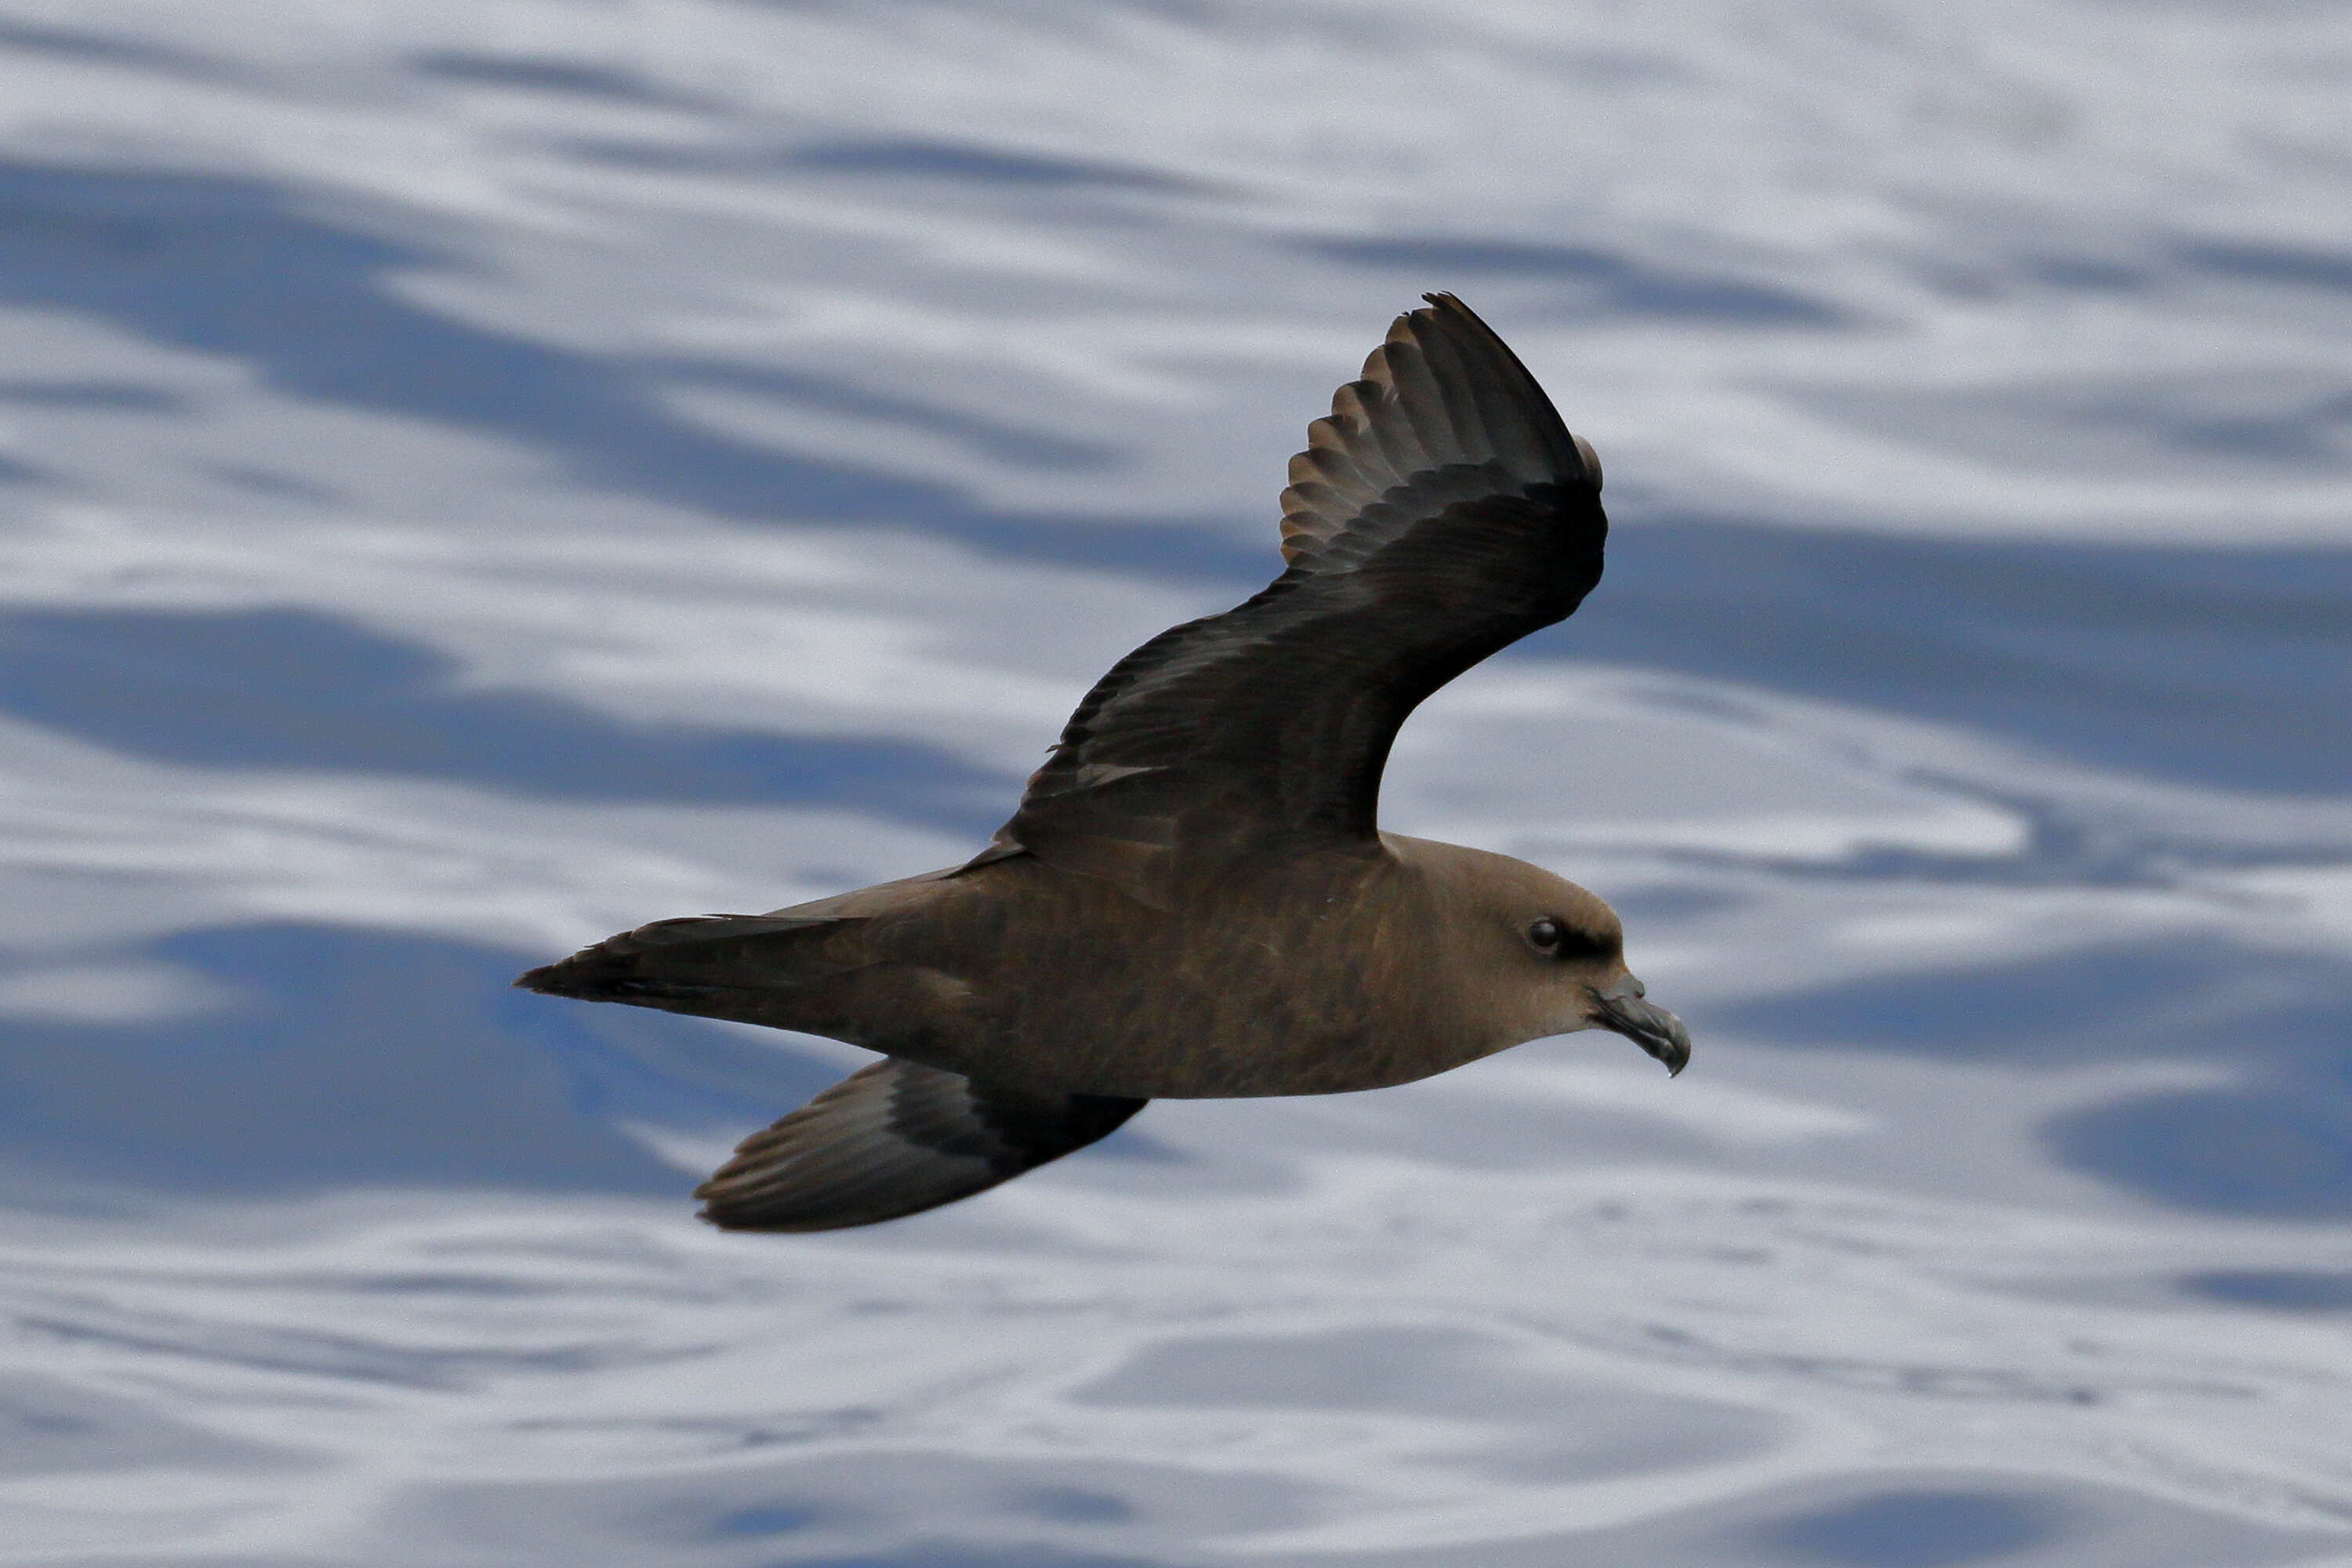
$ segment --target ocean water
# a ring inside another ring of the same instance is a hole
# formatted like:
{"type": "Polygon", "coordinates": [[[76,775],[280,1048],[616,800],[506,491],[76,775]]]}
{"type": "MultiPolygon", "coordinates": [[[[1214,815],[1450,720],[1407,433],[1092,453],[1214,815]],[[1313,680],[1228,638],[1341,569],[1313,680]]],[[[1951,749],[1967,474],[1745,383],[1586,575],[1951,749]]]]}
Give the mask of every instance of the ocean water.
{"type": "Polygon", "coordinates": [[[2352,25],[2331,5],[1290,0],[8,1],[0,37],[0,1563],[121,1568],[1203,1568],[1207,1567],[2216,1568],[2352,1565],[2352,25]],[[1633,963],[1698,1042],[1679,1081],[1610,1036],[1545,1041],[1406,1089],[1318,1100],[1158,1104],[1103,1145],[968,1204],[866,1233],[746,1238],[698,1226],[684,1193],[727,1148],[862,1059],[832,1042],[523,995],[513,973],[652,917],[778,906],[969,855],[1094,676],[1134,643],[1269,577],[1282,463],[1395,312],[1444,287],[1489,316],[1605,457],[1616,533],[1587,608],[1442,692],[1402,734],[1383,800],[1389,826],[1520,853],[1599,889],[1627,916],[1633,963]]]}

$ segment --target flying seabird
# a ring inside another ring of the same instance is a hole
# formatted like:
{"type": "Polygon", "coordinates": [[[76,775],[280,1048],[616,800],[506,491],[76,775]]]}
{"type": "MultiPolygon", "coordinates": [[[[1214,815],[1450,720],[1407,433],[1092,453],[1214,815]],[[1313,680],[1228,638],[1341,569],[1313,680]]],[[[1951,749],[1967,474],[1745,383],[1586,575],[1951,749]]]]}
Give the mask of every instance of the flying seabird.
{"type": "Polygon", "coordinates": [[[818,1033],[884,1056],[749,1140],[698,1192],[707,1221],[732,1230],[816,1231],[886,1221],[964,1198],[1106,1137],[1152,1099],[1319,1094],[1402,1085],[1535,1038],[1595,1027],[1617,1032],[1679,1072],[1690,1038],[1625,966],[1619,918],[1597,896],[1539,868],[1492,852],[1380,832],[1374,814],[1382,766],[1402,721],[1438,687],[1516,640],[1570,615],[1601,577],[1605,531],[1600,462],[1502,340],[1455,297],[1441,293],[1400,318],[1292,461],[1282,507],[1283,574],[1239,607],[1166,630],[1118,661],[1085,698],[993,843],[964,865],[773,911],[664,920],[614,937],[519,979],[533,991],[818,1033]]]}

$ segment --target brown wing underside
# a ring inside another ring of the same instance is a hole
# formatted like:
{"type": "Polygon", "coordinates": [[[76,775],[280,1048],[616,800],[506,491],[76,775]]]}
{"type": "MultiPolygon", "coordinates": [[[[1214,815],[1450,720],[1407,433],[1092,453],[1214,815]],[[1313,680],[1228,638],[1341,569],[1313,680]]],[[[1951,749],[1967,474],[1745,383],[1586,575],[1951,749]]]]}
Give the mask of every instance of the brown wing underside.
{"type": "Polygon", "coordinates": [[[1150,902],[1166,902],[1174,868],[1311,844],[1372,849],[1380,775],[1398,725],[1433,690],[1502,647],[1570,614],[1599,579],[1605,531],[1597,465],[1510,350],[1460,301],[1442,293],[1397,321],[1358,381],[1339,388],[1330,417],[1315,421],[1284,496],[1284,574],[1240,607],[1165,631],[1115,665],[1082,702],[985,859],[1024,851],[1067,869],[1108,878],[1150,902]]]}
{"type": "Polygon", "coordinates": [[[982,1084],[959,1074],[887,1058],[820,1094],[807,1105],[740,1144],[735,1156],[698,1190],[705,1220],[727,1229],[808,1232],[866,1225],[928,1210],[992,1187],[1107,1136],[1143,1107],[1145,1100],[982,1084]]]}

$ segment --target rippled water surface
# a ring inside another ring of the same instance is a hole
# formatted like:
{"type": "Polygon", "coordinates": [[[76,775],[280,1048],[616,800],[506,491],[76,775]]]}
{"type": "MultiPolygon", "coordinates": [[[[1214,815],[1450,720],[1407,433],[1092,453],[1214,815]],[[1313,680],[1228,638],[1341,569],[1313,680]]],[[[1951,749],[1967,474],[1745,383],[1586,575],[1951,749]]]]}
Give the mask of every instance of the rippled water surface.
{"type": "Polygon", "coordinates": [[[0,18],[0,1563],[137,1568],[1399,1565],[2200,1568],[2352,1563],[2352,30],[2327,5],[1407,5],[1404,0],[215,4],[16,0],[0,18]],[[1699,1040],[1680,1081],[1608,1036],[1546,1041],[1410,1089],[1317,1100],[1160,1103],[1098,1148],[966,1205],[866,1233],[743,1238],[698,1227],[682,1194],[727,1146],[851,1068],[849,1047],[511,992],[515,971],[655,916],[772,907],[967,856],[1096,673],[1140,638],[1265,580],[1283,461],[1393,311],[1453,288],[1504,330],[1607,460],[1616,534],[1588,608],[1442,693],[1403,733],[1383,805],[1391,826],[1517,852],[1599,889],[1627,916],[1636,967],[1699,1040]]]}

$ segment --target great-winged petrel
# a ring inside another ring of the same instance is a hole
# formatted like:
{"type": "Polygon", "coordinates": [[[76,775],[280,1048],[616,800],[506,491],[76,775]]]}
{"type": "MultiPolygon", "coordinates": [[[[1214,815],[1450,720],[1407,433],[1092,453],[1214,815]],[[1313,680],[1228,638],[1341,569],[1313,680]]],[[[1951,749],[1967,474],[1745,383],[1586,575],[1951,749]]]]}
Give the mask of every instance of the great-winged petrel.
{"type": "Polygon", "coordinates": [[[1498,335],[1451,294],[1401,317],[1292,461],[1282,505],[1283,574],[1239,607],[1165,631],[1120,660],[1086,696],[992,845],[964,865],[763,914],[661,920],[520,977],[530,990],[818,1033],[885,1056],[758,1134],[698,1190],[706,1220],[733,1230],[816,1231],[893,1219],[968,1196],[1103,1138],[1153,1099],[1316,1094],[1404,1084],[1538,1037],[1596,1027],[1621,1033],[1677,1072],[1689,1057],[1688,1034],[1625,967],[1618,917],[1592,892],[1505,855],[1378,831],[1374,806],[1394,732],[1417,703],[1477,661],[1573,612],[1601,574],[1601,465],[1498,335]]]}

